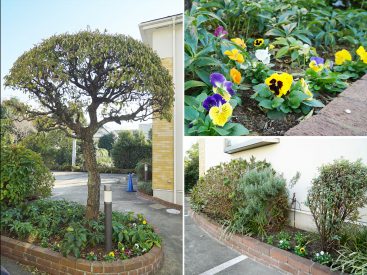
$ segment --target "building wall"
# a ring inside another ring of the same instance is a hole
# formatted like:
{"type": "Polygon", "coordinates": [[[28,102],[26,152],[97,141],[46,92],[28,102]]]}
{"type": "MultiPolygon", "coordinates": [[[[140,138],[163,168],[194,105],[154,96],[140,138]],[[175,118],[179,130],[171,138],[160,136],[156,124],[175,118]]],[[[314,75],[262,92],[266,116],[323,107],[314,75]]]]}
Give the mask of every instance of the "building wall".
{"type": "MultiPolygon", "coordinates": [[[[252,156],[260,160],[264,159],[271,163],[274,169],[283,175],[289,181],[297,172],[301,172],[301,177],[295,186],[288,191],[291,197],[295,192],[298,203],[296,213],[296,226],[312,231],[315,227],[309,210],[305,203],[307,195],[307,191],[311,186],[312,179],[318,176],[318,167],[341,157],[353,161],[360,159],[367,164],[367,138],[358,137],[354,138],[335,137],[321,138],[318,137],[310,138],[301,137],[293,138],[282,137],[279,143],[247,150],[232,154],[228,154],[224,153],[224,143],[219,143],[213,139],[205,139],[205,163],[202,169],[206,170],[220,163],[231,159],[238,158],[248,159],[252,156]]],[[[367,223],[367,207],[359,211],[362,217],[361,222],[367,223]]],[[[291,221],[293,225],[293,214],[291,214],[291,221]]]]}
{"type": "Polygon", "coordinates": [[[153,191],[153,195],[170,202],[174,202],[175,198],[177,203],[182,205],[183,187],[183,172],[180,168],[183,164],[182,150],[183,136],[183,109],[182,105],[183,99],[183,83],[182,79],[183,71],[183,61],[182,54],[183,50],[182,31],[182,23],[175,25],[175,42],[173,42],[173,30],[172,25],[155,29],[152,34],[152,47],[162,59],[162,63],[170,72],[174,80],[175,92],[175,105],[173,109],[173,115],[174,119],[170,122],[153,117],[153,166],[153,177],[152,181],[153,191]],[[174,183],[176,183],[176,198],[173,193],[174,187],[174,183]],[[175,50],[172,48],[175,43],[175,50]],[[175,51],[175,56],[172,55],[175,51]]]}

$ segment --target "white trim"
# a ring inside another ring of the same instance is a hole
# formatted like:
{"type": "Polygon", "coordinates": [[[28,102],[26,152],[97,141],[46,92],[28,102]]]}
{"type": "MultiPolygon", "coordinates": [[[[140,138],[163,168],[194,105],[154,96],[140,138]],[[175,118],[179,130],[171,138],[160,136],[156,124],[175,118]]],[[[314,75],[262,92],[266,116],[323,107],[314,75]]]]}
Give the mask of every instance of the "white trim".
{"type": "Polygon", "coordinates": [[[228,261],[209,270],[205,272],[200,274],[201,275],[213,275],[218,273],[240,262],[248,258],[248,257],[244,255],[241,255],[228,261]]]}

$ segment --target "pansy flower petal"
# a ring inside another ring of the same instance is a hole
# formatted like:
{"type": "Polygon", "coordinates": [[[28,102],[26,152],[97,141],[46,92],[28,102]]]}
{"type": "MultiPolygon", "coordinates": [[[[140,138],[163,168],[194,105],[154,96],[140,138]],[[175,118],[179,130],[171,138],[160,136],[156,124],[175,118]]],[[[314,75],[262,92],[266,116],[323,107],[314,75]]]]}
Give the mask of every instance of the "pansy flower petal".
{"type": "Polygon", "coordinates": [[[225,77],[223,77],[225,76],[219,73],[212,73],[210,76],[210,80],[211,84],[215,87],[218,87],[226,81],[225,77]]]}

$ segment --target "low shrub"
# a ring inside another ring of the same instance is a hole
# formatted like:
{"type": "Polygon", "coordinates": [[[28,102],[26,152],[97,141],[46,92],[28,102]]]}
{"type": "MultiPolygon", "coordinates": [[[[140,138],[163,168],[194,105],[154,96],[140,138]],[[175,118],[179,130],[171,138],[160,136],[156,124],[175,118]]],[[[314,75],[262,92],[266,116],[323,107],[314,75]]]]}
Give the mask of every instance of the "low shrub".
{"type": "Polygon", "coordinates": [[[229,227],[229,231],[245,234],[253,234],[261,236],[265,236],[267,231],[276,231],[282,228],[286,224],[288,215],[288,193],[286,185],[286,180],[280,175],[276,174],[272,168],[268,167],[263,169],[253,169],[244,174],[238,182],[234,198],[235,204],[234,216],[229,227]]]}
{"type": "Polygon", "coordinates": [[[353,162],[343,159],[339,159],[330,164],[323,165],[319,170],[321,174],[312,181],[312,186],[308,193],[307,204],[312,214],[318,230],[322,247],[325,251],[330,251],[337,246],[337,236],[342,228],[345,221],[348,220],[355,223],[359,217],[359,213],[358,209],[367,204],[367,166],[363,164],[360,160],[353,162]]]}
{"type": "Polygon", "coordinates": [[[209,169],[204,176],[200,178],[197,184],[193,189],[191,197],[191,203],[194,210],[202,212],[220,222],[224,222],[233,220],[235,205],[235,196],[237,191],[236,189],[238,181],[248,170],[255,168],[261,169],[263,168],[270,167],[270,164],[265,161],[256,161],[254,157],[249,161],[242,159],[236,159],[229,162],[218,165],[209,169]]]}
{"type": "MultiPolygon", "coordinates": [[[[1,233],[16,238],[40,245],[43,247],[49,247],[55,251],[61,252],[64,256],[68,255],[95,260],[105,258],[103,245],[104,239],[104,215],[102,212],[97,220],[87,220],[85,217],[85,206],[72,202],[65,201],[37,200],[22,207],[6,208],[1,213],[1,233]]],[[[155,233],[152,227],[141,214],[113,212],[112,218],[113,236],[113,252],[117,259],[126,259],[141,255],[149,251],[155,245],[160,246],[161,240],[159,236],[155,233]]]]}
{"type": "Polygon", "coordinates": [[[152,182],[150,181],[139,181],[138,184],[138,188],[139,192],[141,192],[151,196],[153,196],[152,182]]]}
{"type": "Polygon", "coordinates": [[[196,184],[199,178],[199,145],[200,144],[196,143],[192,145],[192,146],[186,153],[184,165],[184,173],[185,191],[186,193],[191,192],[192,189],[196,184]]]}
{"type": "Polygon", "coordinates": [[[149,159],[145,159],[138,162],[135,168],[135,171],[137,175],[138,179],[142,181],[145,180],[145,164],[149,165],[148,166],[148,175],[147,180],[150,181],[152,180],[152,162],[150,158],[149,159]]]}
{"type": "Polygon", "coordinates": [[[343,247],[339,250],[338,251],[339,255],[337,259],[333,261],[332,268],[334,270],[336,270],[351,274],[367,274],[367,254],[365,250],[363,251],[354,251],[351,249],[347,247],[343,247]]]}
{"type": "Polygon", "coordinates": [[[54,178],[48,168],[44,164],[40,155],[22,146],[14,145],[9,146],[1,146],[1,178],[0,182],[1,192],[0,197],[1,205],[10,206],[16,206],[25,202],[28,200],[36,198],[43,198],[51,195],[52,185],[53,187],[54,178]]]}

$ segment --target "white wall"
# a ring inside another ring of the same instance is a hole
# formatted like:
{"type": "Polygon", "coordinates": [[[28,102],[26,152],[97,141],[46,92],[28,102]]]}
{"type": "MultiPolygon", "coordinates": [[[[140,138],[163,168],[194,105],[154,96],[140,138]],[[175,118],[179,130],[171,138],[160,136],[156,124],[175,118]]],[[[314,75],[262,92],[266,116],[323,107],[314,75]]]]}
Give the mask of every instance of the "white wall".
{"type": "MultiPolygon", "coordinates": [[[[216,141],[212,139],[206,139],[205,144],[205,169],[231,159],[236,158],[241,158],[248,159],[253,155],[259,160],[266,160],[271,163],[274,169],[283,174],[288,181],[299,171],[301,176],[295,187],[289,190],[290,196],[295,192],[297,201],[300,202],[297,213],[296,221],[299,227],[307,229],[313,229],[312,220],[308,219],[309,209],[304,205],[307,195],[307,191],[310,187],[311,182],[318,174],[317,168],[324,164],[329,163],[341,157],[353,161],[361,158],[363,162],[367,164],[367,138],[362,137],[281,137],[279,143],[230,154],[224,153],[224,143],[220,141],[216,141]]],[[[367,223],[367,208],[360,210],[362,218],[362,222],[367,223]]],[[[245,137],[242,139],[251,139],[251,137],[245,137]]]]}

